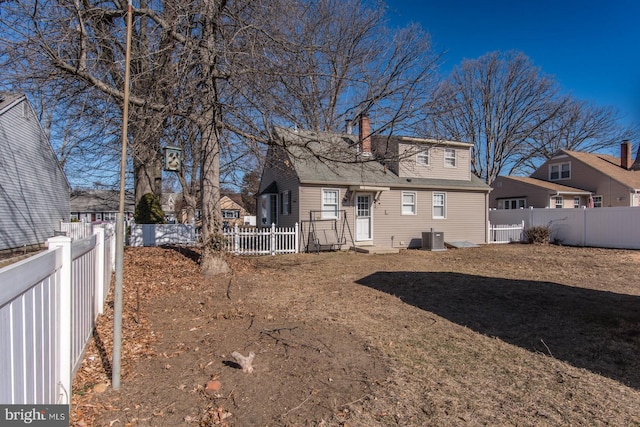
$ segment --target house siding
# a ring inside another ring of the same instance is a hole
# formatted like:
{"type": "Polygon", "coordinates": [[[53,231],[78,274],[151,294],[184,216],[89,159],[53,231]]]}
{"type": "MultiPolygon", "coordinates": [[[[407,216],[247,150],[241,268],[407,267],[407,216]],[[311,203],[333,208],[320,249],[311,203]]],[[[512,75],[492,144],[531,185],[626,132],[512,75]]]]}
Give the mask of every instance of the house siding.
{"type": "MultiPolygon", "coordinates": [[[[486,243],[486,233],[488,213],[486,207],[486,193],[482,192],[444,191],[438,190],[434,192],[446,194],[446,219],[433,219],[432,210],[432,190],[406,189],[393,189],[382,192],[378,201],[373,204],[373,239],[371,243],[378,246],[404,248],[421,246],[422,232],[433,231],[443,232],[446,241],[465,240],[478,244],[486,243]],[[402,194],[405,191],[415,192],[417,198],[416,215],[402,215],[402,194]]],[[[344,200],[348,187],[342,186],[322,185],[324,186],[302,186],[300,193],[300,212],[304,215],[303,221],[308,221],[308,211],[321,209],[323,189],[339,189],[340,205],[339,209],[345,210],[351,232],[355,240],[355,207],[352,200],[344,200]]],[[[350,236],[346,235],[348,241],[350,236]]]]}
{"type": "Polygon", "coordinates": [[[68,221],[70,217],[70,190],[68,182],[58,162],[55,154],[31,107],[25,97],[20,102],[0,112],[0,145],[3,154],[0,158],[0,225],[0,250],[19,248],[25,246],[42,244],[58,230],[60,221],[68,221]]]}
{"type": "Polygon", "coordinates": [[[384,161],[388,168],[400,177],[457,180],[467,181],[471,180],[470,157],[470,148],[466,147],[462,148],[454,145],[448,146],[444,143],[414,142],[408,142],[396,137],[373,136],[372,148],[378,158],[391,159],[384,161]],[[445,148],[455,150],[456,156],[456,167],[446,167],[444,163],[445,148]],[[416,154],[423,149],[429,149],[429,165],[416,164],[416,154]]]}
{"type": "Polygon", "coordinates": [[[406,177],[457,180],[467,181],[471,180],[469,164],[470,164],[470,157],[469,150],[452,147],[438,146],[433,146],[429,148],[429,165],[421,165],[416,163],[416,154],[417,148],[415,144],[400,144],[400,150],[399,177],[406,177]],[[456,167],[446,167],[444,163],[445,148],[456,150],[456,167]]]}
{"type": "Polygon", "coordinates": [[[379,201],[374,208],[374,244],[383,246],[404,247],[421,247],[422,232],[434,231],[443,232],[446,241],[466,240],[478,244],[486,243],[487,214],[486,203],[486,193],[479,193],[448,190],[443,191],[398,189],[382,193],[379,201]],[[416,215],[402,215],[402,191],[415,191],[417,199],[416,215]],[[433,193],[444,193],[446,198],[446,219],[433,219],[433,193]]]}
{"type": "MultiPolygon", "coordinates": [[[[259,194],[263,192],[272,182],[276,182],[278,187],[278,206],[277,210],[278,214],[276,225],[283,227],[292,227],[301,220],[299,212],[300,207],[299,182],[298,177],[287,158],[287,154],[281,149],[269,148],[270,152],[267,156],[269,167],[265,166],[260,185],[259,194]],[[290,201],[291,209],[291,214],[287,215],[282,215],[280,209],[280,203],[281,193],[285,191],[291,191],[291,197],[290,201]]],[[[258,203],[257,210],[257,225],[261,227],[262,207],[258,203]]]]}

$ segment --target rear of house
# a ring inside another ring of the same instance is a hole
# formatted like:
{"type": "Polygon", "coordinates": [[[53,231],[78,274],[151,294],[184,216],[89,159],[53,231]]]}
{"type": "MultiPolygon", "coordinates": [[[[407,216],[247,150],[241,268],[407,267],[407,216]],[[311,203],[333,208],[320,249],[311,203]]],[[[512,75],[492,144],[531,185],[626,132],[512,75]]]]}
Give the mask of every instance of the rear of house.
{"type": "Polygon", "coordinates": [[[70,213],[70,186],[45,133],[25,95],[10,93],[0,93],[0,147],[2,154],[0,158],[0,190],[0,250],[6,250],[41,245],[59,229],[60,221],[68,221],[70,213]]]}
{"type": "Polygon", "coordinates": [[[275,130],[276,140],[269,150],[260,185],[258,204],[258,221],[260,225],[293,226],[296,222],[300,223],[303,236],[313,228],[334,228],[348,245],[398,248],[421,247],[422,232],[436,231],[443,232],[446,241],[487,242],[488,199],[489,187],[470,173],[470,144],[425,139],[361,135],[325,133],[280,129],[275,130]]]}

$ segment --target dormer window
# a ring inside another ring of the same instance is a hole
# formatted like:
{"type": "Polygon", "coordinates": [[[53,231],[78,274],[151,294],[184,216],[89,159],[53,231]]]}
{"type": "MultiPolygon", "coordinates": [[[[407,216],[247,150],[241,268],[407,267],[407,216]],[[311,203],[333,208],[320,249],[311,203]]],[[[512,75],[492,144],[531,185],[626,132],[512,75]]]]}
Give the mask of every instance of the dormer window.
{"type": "Polygon", "coordinates": [[[445,148],[444,153],[444,166],[447,167],[456,167],[456,150],[452,148],[445,148]]]}
{"type": "Polygon", "coordinates": [[[419,165],[428,166],[429,164],[429,150],[426,148],[424,148],[416,154],[416,163],[419,165]]]}
{"type": "Polygon", "coordinates": [[[566,163],[554,164],[549,165],[549,178],[551,181],[565,179],[570,179],[570,162],[564,162],[566,163]]]}

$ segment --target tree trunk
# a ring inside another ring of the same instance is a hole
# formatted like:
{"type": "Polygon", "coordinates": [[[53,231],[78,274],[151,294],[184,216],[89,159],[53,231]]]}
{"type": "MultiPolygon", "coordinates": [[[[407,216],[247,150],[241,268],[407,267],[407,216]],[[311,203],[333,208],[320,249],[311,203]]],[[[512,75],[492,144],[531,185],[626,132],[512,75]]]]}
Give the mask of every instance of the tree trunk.
{"type": "Polygon", "coordinates": [[[162,193],[162,163],[158,156],[153,156],[149,155],[144,160],[134,156],[134,165],[133,169],[134,173],[135,193],[136,205],[142,197],[147,193],[153,193],[160,198],[162,193]]]}
{"type": "Polygon", "coordinates": [[[231,270],[225,258],[222,235],[222,219],[220,205],[220,157],[219,132],[212,117],[209,124],[210,130],[207,136],[203,137],[202,144],[201,189],[202,238],[203,244],[201,262],[202,273],[206,276],[229,273],[231,270]]]}

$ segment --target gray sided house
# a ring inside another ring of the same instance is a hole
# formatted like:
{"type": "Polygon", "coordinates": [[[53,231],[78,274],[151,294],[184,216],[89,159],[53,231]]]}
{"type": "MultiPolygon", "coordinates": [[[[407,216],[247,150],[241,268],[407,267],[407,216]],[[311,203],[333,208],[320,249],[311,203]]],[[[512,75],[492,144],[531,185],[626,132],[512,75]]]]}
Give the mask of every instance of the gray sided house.
{"type": "MultiPolygon", "coordinates": [[[[95,222],[111,222],[115,223],[117,213],[119,212],[120,192],[115,190],[74,190],[71,194],[71,220],[90,223],[95,222]]],[[[130,220],[133,216],[135,209],[135,199],[133,193],[126,191],[125,194],[125,207],[124,205],[125,220],[130,220]]]]}
{"type": "Polygon", "coordinates": [[[46,135],[31,105],[24,95],[12,93],[0,93],[0,149],[2,153],[0,157],[0,212],[0,250],[18,249],[42,244],[58,230],[60,221],[68,221],[70,212],[70,186],[46,135]]]}
{"type": "Polygon", "coordinates": [[[278,128],[274,129],[274,140],[268,151],[258,194],[257,222],[260,228],[273,224],[292,228],[296,222],[300,224],[304,250],[314,240],[310,233],[316,229],[320,243],[328,243],[329,247],[351,247],[408,248],[422,246],[422,232],[442,232],[446,242],[465,241],[480,244],[487,242],[488,198],[490,187],[473,175],[470,168],[470,156],[471,144],[406,137],[370,136],[368,118],[360,124],[360,136],[350,134],[324,133],[278,128]],[[341,245],[332,246],[331,232],[337,232],[341,245]]]}
{"type": "Polygon", "coordinates": [[[543,164],[528,177],[500,176],[491,185],[493,189],[490,200],[490,207],[498,209],[545,208],[620,207],[640,206],[640,146],[634,163],[631,142],[625,141],[621,144],[621,154],[620,158],[605,154],[589,153],[566,150],[561,150],[543,164]]]}

